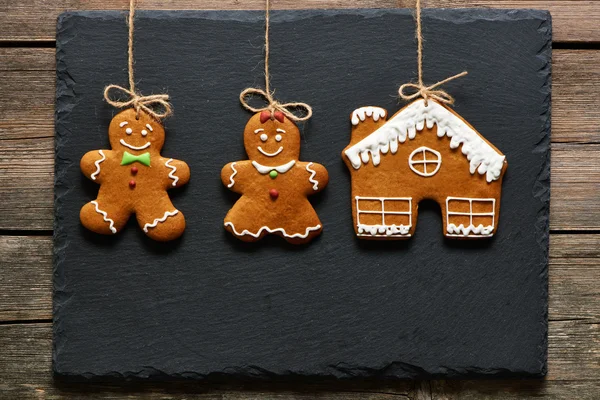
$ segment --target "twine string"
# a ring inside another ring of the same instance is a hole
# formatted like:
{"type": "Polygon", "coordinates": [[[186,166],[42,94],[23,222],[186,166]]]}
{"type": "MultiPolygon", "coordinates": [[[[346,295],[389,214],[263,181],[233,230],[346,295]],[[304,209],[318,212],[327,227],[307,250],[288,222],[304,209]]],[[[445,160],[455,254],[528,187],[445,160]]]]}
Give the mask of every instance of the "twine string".
{"type": "Polygon", "coordinates": [[[104,99],[111,105],[117,108],[134,107],[139,118],[140,109],[144,111],[148,114],[157,119],[161,119],[167,117],[173,112],[169,100],[168,94],[157,94],[145,96],[136,91],[134,77],[133,40],[134,26],[135,0],[130,0],[128,20],[128,71],[129,89],[123,87],[112,83],[104,88],[104,99]],[[111,97],[111,92],[119,91],[129,100],[121,100],[121,96],[116,98],[111,97]]]}
{"type": "Polygon", "coordinates": [[[281,103],[274,99],[274,91],[271,91],[270,84],[269,61],[270,50],[269,41],[270,13],[270,0],[266,0],[265,21],[265,54],[264,61],[265,89],[255,88],[246,88],[240,94],[240,101],[244,108],[250,111],[255,112],[269,111],[272,119],[275,111],[280,111],[291,120],[297,122],[305,121],[311,118],[312,114],[312,107],[306,103],[300,102],[281,103]],[[267,105],[259,108],[251,106],[247,101],[247,97],[257,95],[262,97],[266,100],[267,105]],[[292,112],[298,109],[304,109],[304,116],[299,116],[292,112]]]}
{"type": "Polygon", "coordinates": [[[465,71],[447,78],[429,86],[424,85],[423,80],[423,40],[421,14],[421,0],[416,0],[416,31],[417,45],[418,67],[418,83],[406,83],[400,86],[398,93],[402,99],[408,101],[413,100],[419,97],[423,98],[427,107],[429,97],[439,102],[451,105],[454,104],[454,98],[444,90],[439,89],[435,89],[444,84],[455,79],[465,76],[469,73],[465,71]]]}

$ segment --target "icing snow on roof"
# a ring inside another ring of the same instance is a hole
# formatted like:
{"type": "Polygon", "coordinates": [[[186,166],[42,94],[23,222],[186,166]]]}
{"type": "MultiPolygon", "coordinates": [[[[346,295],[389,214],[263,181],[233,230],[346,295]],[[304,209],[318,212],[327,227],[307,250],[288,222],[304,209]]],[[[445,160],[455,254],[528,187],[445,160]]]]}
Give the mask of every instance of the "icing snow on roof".
{"type": "Polygon", "coordinates": [[[415,139],[417,131],[422,131],[426,125],[429,130],[437,123],[437,136],[442,137],[446,134],[450,139],[450,149],[457,149],[462,143],[462,152],[470,162],[470,174],[477,172],[482,175],[486,175],[487,182],[492,182],[500,177],[505,157],[491,146],[471,127],[453,113],[435,101],[429,100],[426,107],[422,98],[409,105],[368,136],[345,151],[346,155],[355,169],[359,169],[363,163],[368,163],[370,157],[376,167],[380,162],[380,153],[387,154],[389,150],[394,155],[398,148],[398,142],[403,143],[408,139],[415,139]]]}

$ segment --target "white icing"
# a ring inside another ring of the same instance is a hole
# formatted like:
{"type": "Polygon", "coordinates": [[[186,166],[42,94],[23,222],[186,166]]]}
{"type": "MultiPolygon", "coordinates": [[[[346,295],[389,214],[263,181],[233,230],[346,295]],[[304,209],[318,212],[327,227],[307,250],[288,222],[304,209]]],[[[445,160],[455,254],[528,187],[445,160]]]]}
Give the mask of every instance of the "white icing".
{"type": "Polygon", "coordinates": [[[273,166],[264,166],[260,164],[255,161],[252,161],[252,165],[256,168],[259,173],[263,174],[267,174],[273,170],[275,170],[280,173],[284,173],[291,169],[293,165],[294,165],[296,161],[295,160],[291,160],[291,161],[285,164],[277,166],[271,167],[273,166]]]}
{"type": "Polygon", "coordinates": [[[280,142],[282,140],[282,136],[278,134],[275,136],[275,140],[278,142],[280,142]]]}
{"type": "Polygon", "coordinates": [[[174,175],[176,173],[177,169],[175,166],[168,164],[174,160],[172,159],[170,159],[165,162],[165,166],[173,170],[168,174],[169,179],[170,178],[174,180],[173,181],[172,186],[176,186],[177,181],[178,183],[179,178],[174,175]]]}
{"type": "Polygon", "coordinates": [[[153,129],[150,124],[146,124],[146,126],[150,132],[153,132],[153,129]]]}
{"type": "Polygon", "coordinates": [[[356,126],[361,121],[365,121],[366,117],[370,117],[376,122],[381,118],[386,118],[387,112],[384,108],[376,107],[369,106],[367,107],[362,107],[353,111],[351,118],[352,125],[356,126]]]}
{"type": "Polygon", "coordinates": [[[282,133],[286,133],[286,131],[284,129],[278,128],[277,127],[276,132],[282,133]]]}
{"type": "Polygon", "coordinates": [[[482,225],[475,226],[471,224],[465,227],[462,223],[458,227],[454,224],[449,224],[447,227],[448,236],[460,236],[471,237],[488,236],[492,236],[492,232],[494,227],[490,225],[486,226],[482,225]],[[474,232],[474,235],[470,234],[474,232]]]}
{"type": "Polygon", "coordinates": [[[105,155],[102,150],[98,150],[99,154],[103,157],[94,163],[96,167],[96,171],[90,175],[90,176],[92,180],[96,180],[96,176],[99,174],[100,170],[100,166],[99,164],[103,162],[106,158],[105,155]]]}
{"type": "Polygon", "coordinates": [[[265,142],[269,139],[268,138],[267,134],[264,134],[264,133],[260,135],[260,139],[261,141],[265,142]]]}
{"type": "Polygon", "coordinates": [[[310,169],[310,166],[314,164],[311,162],[309,162],[306,166],[306,170],[311,174],[309,178],[309,182],[312,183],[313,183],[313,190],[318,190],[318,181],[314,179],[316,172],[315,170],[310,169]]]}
{"type": "Polygon", "coordinates": [[[148,233],[148,228],[152,228],[156,227],[159,222],[161,223],[165,221],[168,217],[178,214],[178,210],[171,211],[173,212],[166,211],[162,218],[157,218],[150,224],[151,223],[146,223],[143,228],[144,232],[148,233]]]}
{"type": "Polygon", "coordinates": [[[446,200],[446,220],[447,232],[446,236],[461,237],[488,237],[493,236],[493,232],[495,224],[495,198],[477,198],[455,197],[448,196],[446,200]],[[467,212],[450,211],[449,204],[450,200],[465,201],[469,201],[469,211],[467,212]],[[486,202],[491,203],[492,208],[492,212],[473,212],[473,202],[486,202]],[[469,216],[469,223],[466,227],[464,224],[456,225],[449,221],[451,215],[465,216],[469,216]],[[475,226],[473,223],[473,217],[486,217],[484,216],[492,217],[492,224],[485,226],[482,224],[475,226]]]}
{"type": "Polygon", "coordinates": [[[230,179],[230,183],[226,186],[229,188],[233,187],[235,183],[234,179],[232,178],[237,174],[237,170],[235,168],[235,163],[234,161],[231,165],[231,170],[232,168],[233,172],[230,176],[229,179],[230,179]]]}
{"type": "Polygon", "coordinates": [[[355,196],[356,206],[356,219],[358,236],[370,236],[379,237],[402,236],[410,237],[409,232],[412,226],[412,197],[369,197],[355,196]],[[385,224],[385,215],[409,215],[409,225],[385,224]],[[399,201],[408,203],[408,211],[385,211],[385,201],[390,201],[395,202],[399,201]],[[360,214],[376,214],[381,215],[382,224],[374,224],[372,225],[360,223],[360,214]],[[381,201],[381,211],[365,210],[361,210],[359,200],[381,201]]]}
{"type": "Polygon", "coordinates": [[[249,235],[255,238],[259,237],[264,230],[270,233],[275,233],[279,232],[283,234],[283,236],[290,238],[307,238],[310,232],[318,230],[321,228],[321,225],[317,225],[313,227],[307,227],[304,234],[296,233],[291,235],[286,232],[284,228],[278,228],[272,229],[266,226],[260,228],[257,233],[253,233],[247,230],[244,230],[240,233],[236,230],[232,222],[225,222],[224,226],[230,226],[233,231],[234,235],[240,236],[249,235]]]}
{"type": "Polygon", "coordinates": [[[126,121],[124,121],[120,123],[119,126],[120,127],[122,127],[128,124],[128,122],[126,121]]]}
{"type": "Polygon", "coordinates": [[[411,225],[397,225],[393,224],[389,225],[377,225],[357,224],[358,230],[358,236],[371,236],[380,237],[401,236],[405,236],[410,237],[409,232],[411,228],[411,225]]]}
{"type": "Polygon", "coordinates": [[[430,177],[436,174],[439,170],[442,164],[441,155],[438,151],[432,149],[424,146],[415,149],[409,156],[409,160],[408,161],[410,169],[415,173],[421,176],[426,177],[430,177]],[[435,159],[427,159],[425,155],[429,152],[433,153],[437,158],[435,159]],[[421,153],[423,156],[423,160],[413,160],[413,158],[417,153],[421,153]],[[417,170],[414,166],[414,164],[423,164],[423,172],[417,170]],[[436,165],[433,171],[428,171],[427,166],[432,164],[436,165]]]}
{"type": "Polygon", "coordinates": [[[145,145],[137,147],[129,144],[122,139],[120,140],[120,144],[133,150],[143,150],[149,147],[152,144],[149,142],[148,141],[145,145]]]}
{"type": "Polygon", "coordinates": [[[133,130],[131,128],[127,128],[126,131],[127,134],[130,135],[132,134],[133,130]]]}
{"type": "Polygon", "coordinates": [[[282,146],[276,151],[272,153],[269,153],[265,151],[260,147],[262,146],[258,146],[257,148],[259,151],[259,152],[268,157],[273,157],[277,155],[283,151],[283,146],[282,146]]]}
{"type": "Polygon", "coordinates": [[[264,130],[263,128],[259,128],[255,130],[254,131],[255,135],[256,134],[260,132],[263,132],[264,130]]]}
{"type": "MultiPolygon", "coordinates": [[[[380,161],[380,153],[386,154],[389,150],[394,155],[398,147],[398,142],[403,143],[408,139],[414,139],[417,131],[423,130],[425,126],[431,128],[437,123],[437,136],[442,137],[446,134],[450,139],[450,149],[457,149],[462,143],[462,152],[470,162],[470,173],[473,174],[477,171],[481,176],[485,174],[487,182],[492,182],[500,177],[505,157],[489,145],[477,132],[458,117],[447,109],[433,100],[429,100],[426,107],[422,98],[413,102],[375,131],[345,151],[346,155],[355,169],[360,169],[361,161],[366,164],[371,157],[376,167],[380,161]]],[[[354,125],[354,117],[357,110],[353,113],[352,120],[354,125]]],[[[359,112],[357,118],[362,117],[359,112]]]]}
{"type": "Polygon", "coordinates": [[[145,136],[143,137],[147,136],[148,132],[146,130],[142,130],[141,132],[142,136],[145,136]]]}
{"type": "Polygon", "coordinates": [[[116,227],[115,229],[114,226],[114,220],[108,218],[108,215],[106,211],[100,210],[97,201],[91,201],[91,202],[95,207],[95,211],[103,216],[103,220],[106,222],[109,222],[109,228],[113,234],[117,233],[116,227]]]}

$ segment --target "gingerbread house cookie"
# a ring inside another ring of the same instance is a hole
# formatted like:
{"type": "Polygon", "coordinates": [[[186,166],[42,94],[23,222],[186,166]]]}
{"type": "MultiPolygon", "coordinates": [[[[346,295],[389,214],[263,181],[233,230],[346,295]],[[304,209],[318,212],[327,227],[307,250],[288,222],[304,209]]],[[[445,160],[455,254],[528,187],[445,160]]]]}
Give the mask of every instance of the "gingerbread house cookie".
{"type": "Polygon", "coordinates": [[[343,150],[342,156],[351,173],[352,215],[357,236],[364,239],[407,239],[414,235],[417,222],[419,201],[429,199],[437,202],[441,208],[444,236],[451,238],[469,239],[491,237],[496,231],[499,217],[502,179],[507,167],[505,156],[453,110],[436,101],[419,99],[409,104],[387,120],[387,111],[378,107],[361,107],[351,114],[352,131],[350,144],[343,150]]]}

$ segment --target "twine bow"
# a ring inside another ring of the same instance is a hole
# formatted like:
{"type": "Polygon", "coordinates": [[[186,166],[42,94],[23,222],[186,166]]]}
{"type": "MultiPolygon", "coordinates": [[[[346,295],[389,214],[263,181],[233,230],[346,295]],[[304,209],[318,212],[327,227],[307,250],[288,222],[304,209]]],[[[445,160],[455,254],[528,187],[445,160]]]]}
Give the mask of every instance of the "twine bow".
{"type": "Polygon", "coordinates": [[[111,84],[106,87],[104,91],[104,98],[109,104],[117,108],[134,107],[139,116],[140,109],[144,111],[156,119],[161,119],[166,117],[172,113],[172,109],[169,101],[169,95],[165,94],[159,94],[144,96],[136,92],[114,84],[111,84]],[[128,96],[129,100],[124,101],[111,98],[110,95],[111,90],[119,91],[128,96]],[[161,111],[156,111],[156,108],[151,108],[152,105],[158,105],[161,107],[161,111]]]}
{"type": "Polygon", "coordinates": [[[257,88],[247,88],[240,93],[240,102],[245,108],[255,113],[265,111],[269,111],[272,117],[275,111],[280,111],[291,120],[297,122],[305,121],[311,118],[312,114],[312,107],[305,103],[299,102],[281,103],[274,99],[271,93],[265,90],[257,88]],[[252,106],[247,102],[246,97],[253,95],[257,95],[266,99],[268,103],[265,107],[257,108],[252,106]],[[297,109],[302,107],[306,113],[304,116],[296,116],[290,109],[297,109]]]}
{"type": "Polygon", "coordinates": [[[299,102],[281,103],[274,99],[273,94],[270,89],[269,59],[270,47],[269,37],[270,19],[270,0],[265,0],[265,55],[264,59],[265,71],[265,90],[258,88],[245,88],[240,94],[240,102],[246,109],[256,113],[264,111],[269,111],[272,120],[274,117],[274,112],[278,110],[291,120],[295,122],[305,121],[311,118],[312,114],[312,107],[305,103],[299,102]],[[256,108],[252,106],[247,102],[246,97],[256,95],[263,97],[269,103],[264,107],[260,108],[256,108]],[[290,109],[297,109],[302,107],[307,113],[303,116],[296,116],[290,109]]]}
{"type": "Polygon", "coordinates": [[[426,107],[428,104],[428,99],[430,98],[442,103],[450,105],[454,104],[454,98],[449,94],[443,90],[434,90],[438,87],[450,81],[461,77],[467,75],[467,70],[445,79],[429,86],[423,85],[423,38],[422,31],[421,8],[421,0],[416,0],[416,17],[415,15],[416,23],[417,55],[418,77],[418,83],[408,83],[401,85],[398,91],[400,97],[404,100],[410,101],[422,96],[426,107]],[[408,90],[412,90],[412,93],[404,93],[408,90]]]}
{"type": "Polygon", "coordinates": [[[445,79],[429,86],[425,86],[422,82],[416,83],[408,83],[401,85],[398,92],[400,97],[404,100],[408,101],[413,100],[419,97],[423,98],[427,107],[429,97],[439,102],[451,105],[454,104],[455,99],[444,90],[433,90],[438,87],[452,80],[459,78],[468,74],[467,70],[460,73],[445,79]],[[412,93],[408,92],[412,89],[412,93]]]}
{"type": "Polygon", "coordinates": [[[136,90],[134,77],[133,42],[134,26],[135,4],[136,0],[130,0],[129,4],[128,25],[128,67],[129,89],[113,84],[106,86],[104,90],[104,98],[110,105],[119,108],[134,106],[138,119],[140,110],[142,110],[156,119],[164,118],[168,116],[173,112],[170,104],[168,101],[170,97],[166,94],[158,94],[146,96],[139,94],[136,90]],[[118,99],[114,99],[110,97],[110,90],[116,90],[125,94],[130,99],[125,101],[118,99]],[[156,111],[149,106],[159,105],[162,111],[156,111]]]}

